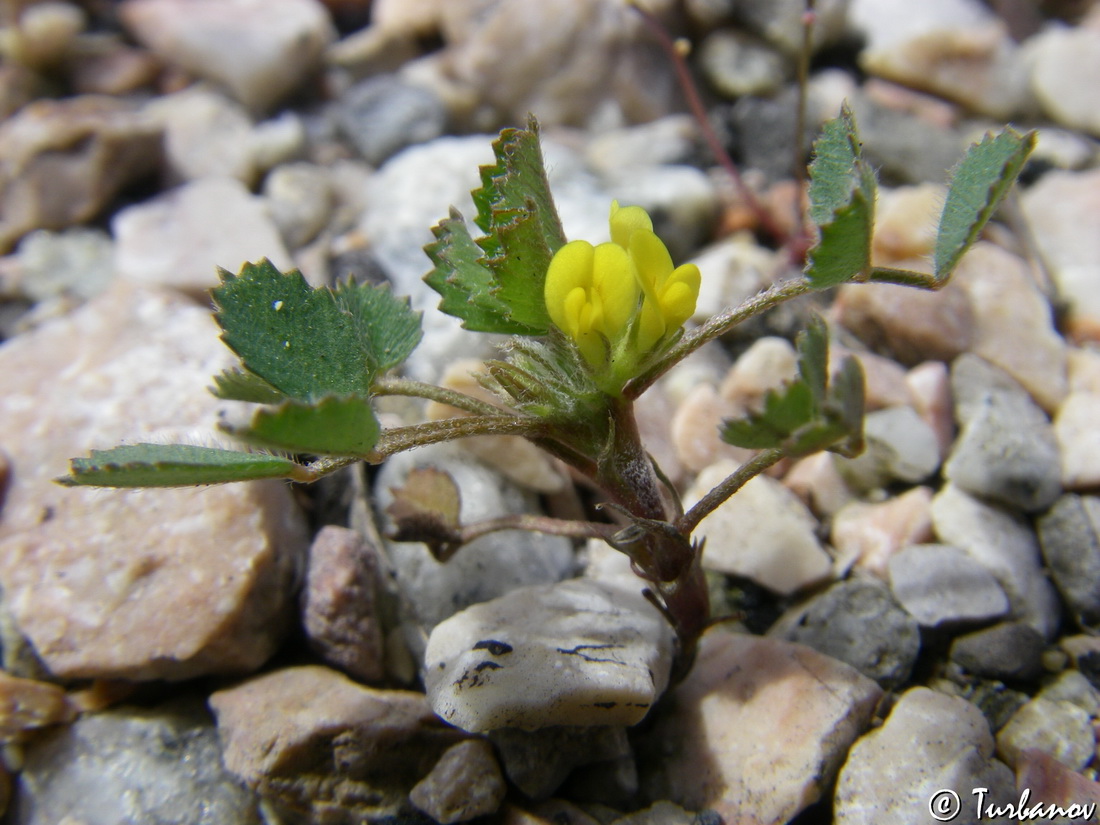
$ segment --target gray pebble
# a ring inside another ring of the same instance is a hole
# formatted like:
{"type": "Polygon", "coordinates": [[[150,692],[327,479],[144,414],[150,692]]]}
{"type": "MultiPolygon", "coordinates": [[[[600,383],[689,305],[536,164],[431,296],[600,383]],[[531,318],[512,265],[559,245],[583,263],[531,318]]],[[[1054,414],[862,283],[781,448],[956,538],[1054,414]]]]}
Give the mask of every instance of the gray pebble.
{"type": "Polygon", "coordinates": [[[1087,630],[1100,630],[1100,564],[1100,498],[1093,496],[1064,495],[1060,498],[1050,510],[1037,521],[1038,534],[1044,559],[1055,583],[1079,623],[1087,630]]]}
{"type": "Polygon", "coordinates": [[[767,95],[776,92],[788,78],[791,69],[788,63],[778,52],[743,32],[732,29],[721,29],[710,34],[702,42],[698,56],[699,67],[711,87],[722,96],[730,99],[753,94],[767,95]]]}
{"type": "Polygon", "coordinates": [[[426,142],[443,135],[448,117],[443,102],[431,91],[422,87],[409,84],[391,75],[385,75],[366,80],[349,90],[340,101],[335,115],[341,130],[367,162],[378,165],[407,146],[426,142]]]}
{"type": "Polygon", "coordinates": [[[951,647],[950,659],[975,676],[1010,681],[1030,681],[1038,678],[1042,672],[1041,657],[1045,644],[1041,635],[1029,625],[1010,621],[956,638],[951,647]]]}
{"type": "Polygon", "coordinates": [[[890,558],[888,565],[890,585],[896,599],[924,627],[986,622],[1007,615],[1009,603],[1003,589],[991,573],[960,549],[945,545],[927,544],[909,546],[890,558]]]}
{"type": "Polygon", "coordinates": [[[888,689],[903,683],[908,677],[920,649],[920,635],[918,623],[897,604],[885,586],[869,580],[848,580],[836,584],[780,619],[768,634],[803,644],[850,665],[888,689]]]}

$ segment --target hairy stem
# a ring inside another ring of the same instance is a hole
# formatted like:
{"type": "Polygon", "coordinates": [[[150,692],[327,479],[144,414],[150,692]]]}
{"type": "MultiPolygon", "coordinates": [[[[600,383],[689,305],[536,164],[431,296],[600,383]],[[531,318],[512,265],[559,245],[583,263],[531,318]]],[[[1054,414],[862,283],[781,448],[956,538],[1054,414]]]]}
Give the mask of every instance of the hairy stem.
{"type": "Polygon", "coordinates": [[[379,463],[390,455],[416,447],[467,437],[490,435],[517,435],[534,438],[543,434],[544,424],[531,418],[500,414],[491,415],[474,415],[427,422],[388,430],[383,432],[370,456],[364,458],[370,463],[379,463]]]}
{"type": "Polygon", "coordinates": [[[393,395],[421,398],[448,405],[476,415],[500,415],[501,409],[489,403],[457,391],[406,378],[383,378],[375,381],[371,388],[371,393],[376,396],[393,395]]]}
{"type": "Polygon", "coordinates": [[[584,521],[579,521],[527,514],[517,514],[487,519],[460,527],[458,534],[461,543],[466,543],[487,534],[507,530],[522,530],[572,538],[598,538],[606,541],[619,529],[612,524],[584,521]]]}
{"type": "Polygon", "coordinates": [[[704,496],[701,500],[676,521],[675,527],[686,535],[690,535],[702,520],[753,478],[782,459],[785,454],[781,449],[771,449],[762,451],[744,463],[735,471],[704,496]]]}
{"type": "Polygon", "coordinates": [[[774,307],[785,301],[810,291],[812,287],[807,279],[800,277],[778,283],[747,300],[737,307],[728,309],[712,317],[700,327],[686,334],[672,348],[638,376],[628,382],[623,391],[625,397],[633,399],[639,396],[674,365],[705,344],[727,333],[744,321],[774,307]]]}

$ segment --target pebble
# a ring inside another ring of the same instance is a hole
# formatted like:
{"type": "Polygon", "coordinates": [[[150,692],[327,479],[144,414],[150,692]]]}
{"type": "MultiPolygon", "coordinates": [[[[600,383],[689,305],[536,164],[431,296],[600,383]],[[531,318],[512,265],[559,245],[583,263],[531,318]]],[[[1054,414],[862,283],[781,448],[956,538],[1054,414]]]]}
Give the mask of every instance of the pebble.
{"type": "Polygon", "coordinates": [[[557,584],[521,588],[497,599],[470,607],[433,628],[425,655],[425,685],[432,708],[447,722],[471,733],[510,727],[532,730],[555,725],[631,725],[641,721],[667,686],[674,648],[673,632],[661,614],[637,592],[590,580],[576,579],[557,584]]]}
{"type": "Polygon", "coordinates": [[[926,480],[940,467],[939,446],[936,434],[910,405],[889,407],[869,412],[864,419],[865,451],[855,458],[838,458],[837,468],[853,487],[860,490],[870,490],[887,486],[896,481],[912,484],[926,480]]]}
{"type": "Polygon", "coordinates": [[[371,546],[355,531],[329,524],[322,528],[314,538],[309,551],[301,600],[302,625],[311,646],[324,662],[364,682],[379,682],[385,677],[384,636],[380,614],[381,563],[378,549],[371,546]]]}
{"type": "Polygon", "coordinates": [[[27,105],[0,124],[0,195],[5,207],[0,223],[0,251],[5,251],[24,234],[35,229],[61,229],[96,218],[125,187],[154,175],[162,160],[160,128],[131,103],[112,97],[87,95],[61,100],[41,99],[27,105]]]}
{"type": "MultiPolygon", "coordinates": [[[[911,266],[915,262],[926,262],[934,252],[939,217],[947,194],[947,185],[939,180],[933,183],[885,188],[880,193],[876,209],[875,224],[872,242],[872,259],[875,265],[885,266],[894,265],[911,266]]],[[[944,290],[935,292],[887,284],[864,284],[868,289],[860,290],[847,285],[838,291],[837,298],[844,296],[851,300],[862,300],[887,316],[892,323],[880,322],[883,326],[911,325],[915,321],[904,316],[897,306],[903,295],[926,304],[931,300],[953,315],[959,315],[959,298],[943,298],[944,290]]],[[[945,333],[948,338],[958,340],[968,324],[969,306],[963,300],[965,317],[961,319],[950,316],[945,333]]],[[[914,309],[927,315],[935,310],[918,304],[914,309]]],[[[924,336],[932,346],[933,333],[925,330],[924,336]]],[[[927,327],[929,320],[918,316],[920,326],[927,327]]],[[[858,121],[861,127],[863,119],[857,114],[858,121]]]]}
{"type": "MultiPolygon", "coordinates": [[[[405,599],[406,619],[420,630],[408,629],[415,638],[463,608],[501,596],[519,587],[560,581],[573,573],[576,563],[569,538],[514,530],[493,532],[466,544],[446,563],[435,561],[426,545],[416,542],[386,542],[386,549],[405,599]]],[[[459,488],[461,524],[507,515],[538,512],[534,496],[462,453],[456,444],[429,447],[392,456],[381,469],[375,482],[374,505],[382,513],[393,499],[392,488],[403,486],[412,468],[432,467],[448,474],[459,488]]],[[[414,647],[422,648],[422,641],[414,647]]]]}
{"type": "MultiPolygon", "coordinates": [[[[962,427],[943,469],[944,477],[970,494],[1026,512],[1039,512],[1050,506],[1061,494],[1061,459],[1054,432],[1046,415],[1024,390],[983,389],[972,385],[966,392],[976,395],[967,401],[966,416],[957,415],[962,427]]],[[[957,386],[971,372],[965,371],[952,377],[952,385],[957,386]]]]}
{"type": "Polygon", "coordinates": [[[798,460],[783,477],[782,483],[804,502],[814,514],[823,520],[833,516],[855,499],[855,494],[837,470],[834,455],[827,452],[821,452],[798,460]]]}
{"type": "Polygon", "coordinates": [[[227,178],[206,178],[188,183],[118,212],[110,223],[116,241],[116,264],[118,275],[138,284],[164,286],[200,294],[219,283],[217,266],[237,274],[243,264],[267,258],[282,271],[290,271],[293,263],[261,199],[253,195],[238,181],[227,178]]]}
{"type": "Polygon", "coordinates": [[[798,356],[793,345],[783,337],[765,336],[756,340],[739,356],[719,387],[719,396],[732,404],[734,409],[743,415],[749,412],[758,412],[764,408],[765,399],[769,391],[777,391],[798,378],[798,356]]]}
{"type": "Polygon", "coordinates": [[[1061,462],[1061,486],[1068,490],[1087,490],[1100,486],[1100,429],[1096,425],[1096,412],[1100,407],[1100,392],[1071,392],[1060,405],[1053,421],[1053,433],[1058,446],[1061,462]]]}
{"type": "Polygon", "coordinates": [[[1100,74],[1100,28],[1056,26],[1048,28],[1028,40],[1025,52],[1029,67],[1031,88],[1046,115],[1064,126],[1100,137],[1100,98],[1094,85],[1080,80],[1100,74]]]}
{"type": "Polygon", "coordinates": [[[744,32],[729,27],[711,32],[705,37],[700,45],[696,59],[699,70],[711,88],[725,99],[734,99],[746,95],[768,95],[777,92],[790,78],[792,67],[781,54],[744,32]]]}
{"type": "Polygon", "coordinates": [[[1069,701],[1057,701],[1040,696],[1031,700],[1017,711],[997,734],[997,750],[1002,759],[1014,768],[1021,751],[1028,748],[1040,750],[1075,771],[1081,771],[1095,756],[1096,740],[1089,714],[1069,701]]]}
{"type": "Polygon", "coordinates": [[[890,558],[888,564],[889,582],[894,598],[924,627],[934,627],[984,623],[1005,616],[1009,609],[1009,603],[1003,589],[990,572],[963,551],[947,545],[916,544],[906,547],[890,558]]]}
{"type": "Polygon", "coordinates": [[[1068,702],[1082,709],[1091,717],[1100,716],[1100,690],[1091,685],[1087,678],[1077,670],[1065,670],[1060,673],[1051,681],[1044,685],[1037,695],[1043,698],[1053,701],[1063,701],[1068,702]]]}
{"type": "Polygon", "coordinates": [[[588,726],[564,725],[541,728],[534,731],[506,728],[489,731],[488,737],[495,747],[509,781],[530,799],[543,800],[552,796],[576,768],[585,767],[586,773],[594,771],[598,763],[627,763],[633,779],[632,795],[638,791],[637,777],[632,750],[625,727],[612,725],[588,726]]]}
{"type": "MultiPolygon", "coordinates": [[[[1019,801],[1011,769],[993,757],[994,741],[987,723],[979,709],[965,699],[914,686],[900,696],[883,725],[860,738],[852,748],[841,771],[834,800],[834,817],[838,825],[870,825],[874,823],[924,821],[930,800],[948,788],[961,796],[964,811],[975,802],[970,789],[981,787],[988,789],[986,799],[998,805],[1019,801]]],[[[959,822],[975,822],[975,818],[968,813],[959,822]]]]}
{"type": "Polygon", "coordinates": [[[851,579],[834,584],[822,593],[791,609],[768,632],[769,636],[803,644],[849,665],[888,690],[906,682],[920,650],[920,629],[915,619],[899,606],[885,586],[872,580],[851,579]]]}
{"type": "Polygon", "coordinates": [[[1042,674],[1043,637],[1031,626],[1015,622],[1007,622],[972,632],[954,639],[948,657],[972,674],[984,678],[1013,682],[1032,682],[1042,674]]]}
{"type": "Polygon", "coordinates": [[[678,688],[646,737],[642,784],[651,800],[668,799],[690,810],[712,809],[723,821],[783,825],[828,792],[851,744],[866,727],[882,693],[880,687],[849,666],[807,648],[778,640],[713,630],[702,638],[695,666],[678,688]]]}
{"type": "Polygon", "coordinates": [[[973,336],[973,315],[967,293],[955,283],[949,283],[946,287],[936,292],[888,284],[851,284],[840,287],[834,307],[839,323],[860,338],[867,346],[910,367],[925,361],[949,362],[971,348],[973,336]]]}
{"type": "Polygon", "coordinates": [[[336,196],[331,174],[324,168],[304,162],[296,162],[278,166],[265,177],[262,190],[271,218],[288,248],[297,250],[315,240],[327,226],[336,206],[336,196]]]}
{"type": "MultiPolygon", "coordinates": [[[[799,55],[803,41],[803,16],[806,6],[799,0],[734,0],[729,6],[743,24],[789,55],[799,55]]],[[[846,32],[846,16],[848,0],[823,0],[814,5],[815,20],[813,35],[813,45],[815,50],[823,46],[836,43],[846,32]]]]}
{"type": "Polygon", "coordinates": [[[730,470],[752,456],[752,451],[727,444],[720,439],[720,427],[724,419],[735,416],[740,412],[733,404],[721,398],[714,384],[703,381],[690,388],[675,409],[670,422],[670,438],[678,461],[688,471],[698,474],[717,461],[724,461],[733,465],[730,470]]]}
{"type": "MultiPolygon", "coordinates": [[[[960,262],[954,278],[968,294],[974,313],[974,342],[970,351],[1002,369],[1018,381],[1047,413],[1053,413],[1068,392],[1066,343],[1056,328],[1050,303],[1036,285],[1032,271],[1023,259],[988,242],[978,241],[960,262]]],[[[1037,233],[1043,231],[1039,224],[1032,223],[1032,230],[1037,233]]]]}
{"type": "Polygon", "coordinates": [[[304,130],[298,117],[290,112],[255,125],[244,106],[211,88],[198,84],[177,93],[155,99],[144,110],[163,128],[166,159],[173,176],[178,181],[190,181],[208,177],[231,177],[251,188],[269,167],[288,160],[303,149],[304,130]]]}
{"type": "Polygon", "coordinates": [[[1068,303],[1066,322],[1068,338],[1080,341],[1100,341],[1100,193],[1100,168],[1077,172],[1056,170],[1048,173],[1021,194],[1021,206],[1041,255],[1061,298],[1068,303]]]}
{"type": "Polygon", "coordinates": [[[395,75],[380,75],[361,82],[344,93],[335,105],[335,119],[342,133],[367,163],[377,166],[407,146],[424,143],[439,138],[444,132],[447,122],[447,113],[443,103],[430,89],[408,83],[395,75]]]}
{"type": "Polygon", "coordinates": [[[85,716],[69,726],[58,728],[35,740],[27,747],[8,820],[15,825],[54,825],[81,822],[114,825],[139,822],[151,825],[261,825],[257,796],[239,785],[221,764],[218,734],[203,707],[192,700],[179,700],[150,709],[123,707],[85,716]]]}
{"type": "Polygon", "coordinates": [[[938,0],[914,15],[910,6],[898,0],[887,2],[859,0],[851,6],[849,18],[853,26],[865,34],[869,40],[860,54],[860,67],[870,74],[955,101],[978,113],[1000,120],[1007,119],[1029,107],[1031,100],[1026,68],[1019,50],[1008,35],[1006,28],[976,0],[938,0]]]}
{"type": "Polygon", "coordinates": [[[411,790],[409,797],[411,803],[441,825],[467,821],[480,816],[492,814],[498,810],[506,792],[506,786],[491,745],[484,739],[471,739],[453,745],[444,753],[430,773],[411,790]]]}
{"type": "Polygon", "coordinates": [[[317,665],[282,668],[212,694],[208,702],[216,717],[225,768],[246,785],[292,809],[311,813],[315,822],[337,817],[370,820],[397,814],[406,808],[408,794],[431,770],[446,750],[464,737],[442,724],[432,713],[423,694],[396,690],[378,690],[358,685],[337,672],[317,665]]]}
{"type": "Polygon", "coordinates": [[[1037,528],[1044,561],[1067,606],[1080,626],[1087,631],[1100,630],[1100,595],[1095,584],[1100,580],[1100,498],[1093,496],[1065,495],[1058,499],[1052,508],[1037,520],[1037,528]]]}
{"type": "Polygon", "coordinates": [[[948,367],[943,362],[929,361],[911,369],[906,376],[906,384],[911,393],[913,407],[935,434],[941,459],[946,456],[954,440],[956,430],[953,414],[952,394],[948,367]]]}
{"type": "Polygon", "coordinates": [[[690,165],[699,159],[701,140],[695,120],[689,114],[674,114],[649,122],[603,130],[585,137],[584,158],[586,165],[605,180],[622,179],[643,169],[668,165],[690,165]]]}
{"type": "Polygon", "coordinates": [[[894,555],[907,545],[932,540],[932,527],[930,509],[932,490],[927,487],[916,487],[901,495],[878,503],[852,502],[835,514],[831,528],[831,541],[842,564],[853,560],[858,568],[883,579],[887,577],[887,567],[894,555]]]}
{"type": "Polygon", "coordinates": [[[6,671],[0,670],[0,742],[20,741],[24,733],[53,725],[72,722],[76,715],[76,706],[70,702],[63,688],[47,682],[13,676],[6,671]]]}
{"type": "Polygon", "coordinates": [[[1035,628],[1047,641],[1053,638],[1060,622],[1060,603],[1054,587],[1042,572],[1038,541],[1032,528],[1018,515],[980,501],[953,485],[947,484],[933,499],[931,508],[934,527],[939,541],[959,547],[990,572],[1004,589],[1011,606],[1010,617],[1025,622],[1035,628]]]}
{"type": "Polygon", "coordinates": [[[18,258],[22,273],[21,292],[33,301],[43,301],[66,294],[85,299],[93,297],[107,288],[115,274],[113,241],[99,229],[74,228],[57,233],[41,230],[30,233],[21,240],[18,249],[18,258]]]}
{"type": "Polygon", "coordinates": [[[227,0],[223,2],[195,4],[185,0],[124,0],[117,13],[126,29],[139,42],[167,62],[225,87],[234,97],[252,111],[267,111],[299,89],[320,67],[323,52],[335,35],[326,9],[317,0],[227,0]]]}
{"type": "Polygon", "coordinates": [[[0,581],[18,626],[54,674],[67,678],[184,679],[206,673],[247,672],[261,665],[276,648],[291,615],[291,583],[307,545],[304,525],[286,484],[270,481],[184,489],[135,491],[64,488],[52,482],[70,458],[126,441],[212,442],[211,427],[221,404],[206,391],[211,375],[234,362],[207,310],[177,296],[118,285],[67,317],[43,325],[4,344],[0,351],[0,374],[5,375],[5,392],[0,398],[0,442],[13,463],[0,531],[0,581]]]}
{"type": "MultiPolygon", "coordinates": [[[[1071,770],[1057,760],[1040,750],[1026,747],[1017,754],[1016,767],[1019,787],[1032,790],[1031,798],[1046,805],[1055,804],[1071,810],[1073,806],[1100,805],[1100,782],[1092,781],[1080,773],[1071,770]]],[[[1074,812],[1085,813],[1079,806],[1074,812]]]]}
{"type": "Polygon", "coordinates": [[[6,32],[10,41],[5,46],[11,58],[22,64],[44,72],[55,71],[62,67],[78,36],[87,26],[87,17],[84,11],[77,6],[66,2],[43,2],[25,8],[13,10],[13,16],[18,15],[17,23],[6,32]]]}
{"type": "MultiPolygon", "coordinates": [[[[703,564],[708,569],[747,578],[779,594],[788,595],[829,579],[833,563],[816,537],[817,521],[802,502],[779,482],[767,476],[756,476],[703,520],[694,534],[697,541],[707,541],[703,564]]],[[[684,505],[689,508],[737,468],[735,464],[723,461],[704,469],[684,496],[684,505]]]]}

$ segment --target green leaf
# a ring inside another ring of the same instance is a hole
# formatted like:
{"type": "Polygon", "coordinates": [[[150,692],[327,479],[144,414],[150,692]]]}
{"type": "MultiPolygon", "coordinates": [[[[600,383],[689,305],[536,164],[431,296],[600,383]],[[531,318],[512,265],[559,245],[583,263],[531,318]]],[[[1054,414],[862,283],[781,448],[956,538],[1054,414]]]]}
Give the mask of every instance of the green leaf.
{"type": "Polygon", "coordinates": [[[808,193],[811,220],[819,226],[832,222],[835,213],[850,202],[855,174],[856,163],[860,157],[860,144],[852,112],[845,102],[842,107],[840,116],[825,123],[821,134],[814,144],[814,159],[810,167],[810,182],[808,193]]]}
{"type": "Polygon", "coordinates": [[[747,449],[781,449],[788,456],[802,456],[824,449],[832,449],[845,454],[857,454],[862,448],[863,392],[862,373],[856,360],[848,357],[831,384],[827,384],[828,342],[827,328],[819,317],[814,316],[798,340],[799,377],[781,389],[767,392],[761,412],[723,422],[720,432],[723,441],[747,449]]]}
{"type": "Polygon", "coordinates": [[[223,341],[241,357],[245,367],[290,397],[304,400],[328,394],[368,394],[372,377],[370,363],[351,315],[338,306],[332,292],[326,289],[313,289],[296,269],[284,275],[266,259],[257,264],[246,263],[237,277],[221,269],[223,284],[212,291],[217,307],[217,319],[223,330],[223,341]]]}
{"type": "Polygon", "coordinates": [[[439,309],[463,320],[465,327],[471,330],[543,336],[552,327],[543,299],[545,275],[554,254],[566,241],[549,187],[539,141],[537,121],[531,118],[526,129],[505,129],[493,146],[497,163],[481,168],[482,186],[471,194],[478,211],[473,222],[486,234],[474,241],[456,209],[433,230],[437,240],[425,248],[434,266],[424,280],[443,297],[439,309]]]}
{"type": "Polygon", "coordinates": [[[377,286],[345,282],[333,291],[337,305],[351,315],[360,339],[363,343],[374,374],[384,372],[404,362],[419,343],[422,336],[420,313],[411,310],[409,299],[396,297],[388,286],[377,286]]]}
{"type": "Polygon", "coordinates": [[[131,488],[188,486],[269,478],[296,478],[302,468],[292,460],[272,455],[189,445],[168,445],[140,443],[91,453],[90,458],[71,459],[71,475],[57,479],[62,485],[131,488]]]}
{"type": "Polygon", "coordinates": [[[858,276],[869,276],[871,269],[871,240],[873,229],[877,184],[873,170],[861,158],[861,146],[851,110],[845,104],[839,117],[826,123],[815,145],[815,158],[810,169],[811,180],[809,188],[810,216],[819,231],[819,241],[808,253],[807,277],[814,288],[823,289],[842,284],[858,276]]]}
{"type": "Polygon", "coordinates": [[[511,319],[509,308],[494,292],[496,285],[493,272],[483,264],[483,251],[472,238],[461,214],[452,207],[449,218],[443,220],[432,229],[437,240],[424,248],[435,267],[423,280],[441,296],[440,311],[463,320],[463,327],[473,331],[512,334],[531,334],[538,332],[511,319]]]}
{"type": "Polygon", "coordinates": [[[263,408],[257,411],[249,427],[229,430],[234,436],[259,445],[281,449],[297,453],[367,457],[380,436],[380,426],[367,399],[355,395],[343,397],[330,396],[313,403],[305,403],[290,399],[274,409],[263,408]]]}
{"type": "MultiPolygon", "coordinates": [[[[478,211],[475,222],[487,236],[494,236],[497,228],[509,220],[499,218],[498,213],[513,213],[518,210],[529,211],[535,216],[538,236],[551,255],[566,242],[547,178],[539,138],[538,122],[533,116],[529,116],[526,129],[504,129],[492,146],[498,163],[480,168],[482,187],[471,194],[478,211]]],[[[497,251],[486,246],[486,251],[491,258],[497,251]]]]}
{"type": "Polygon", "coordinates": [[[874,201],[868,198],[861,189],[852,193],[852,202],[836,211],[832,222],[820,226],[820,240],[808,253],[809,264],[805,274],[815,289],[824,289],[842,284],[861,274],[870,273],[874,201]]]}
{"type": "Polygon", "coordinates": [[[282,401],[287,397],[283,393],[266,381],[253,373],[239,369],[229,369],[214,377],[215,386],[210,390],[216,397],[228,400],[233,400],[256,403],[277,403],[282,401]]]}
{"type": "Polygon", "coordinates": [[[1022,135],[1008,128],[996,136],[988,135],[978,144],[971,147],[952,174],[939,226],[934,256],[936,281],[946,282],[962,256],[974,242],[1018,176],[1035,144],[1035,136],[1033,132],[1022,135]]]}

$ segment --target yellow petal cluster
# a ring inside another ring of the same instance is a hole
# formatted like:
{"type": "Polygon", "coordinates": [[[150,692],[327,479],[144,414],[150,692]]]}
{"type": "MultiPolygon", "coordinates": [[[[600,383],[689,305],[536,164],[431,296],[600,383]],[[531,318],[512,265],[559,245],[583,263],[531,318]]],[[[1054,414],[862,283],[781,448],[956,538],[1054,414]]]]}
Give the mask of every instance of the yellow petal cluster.
{"type": "Polygon", "coordinates": [[[621,207],[613,201],[610,218],[611,242],[594,246],[584,241],[574,241],[561,248],[552,259],[545,282],[545,301],[551,319],[578,347],[586,361],[598,370],[607,365],[609,356],[628,346],[634,356],[632,362],[651,350],[667,335],[675,331],[693,314],[700,286],[700,273],[697,266],[689,264],[674,268],[667,248],[653,231],[650,216],[638,206],[621,207]]]}

